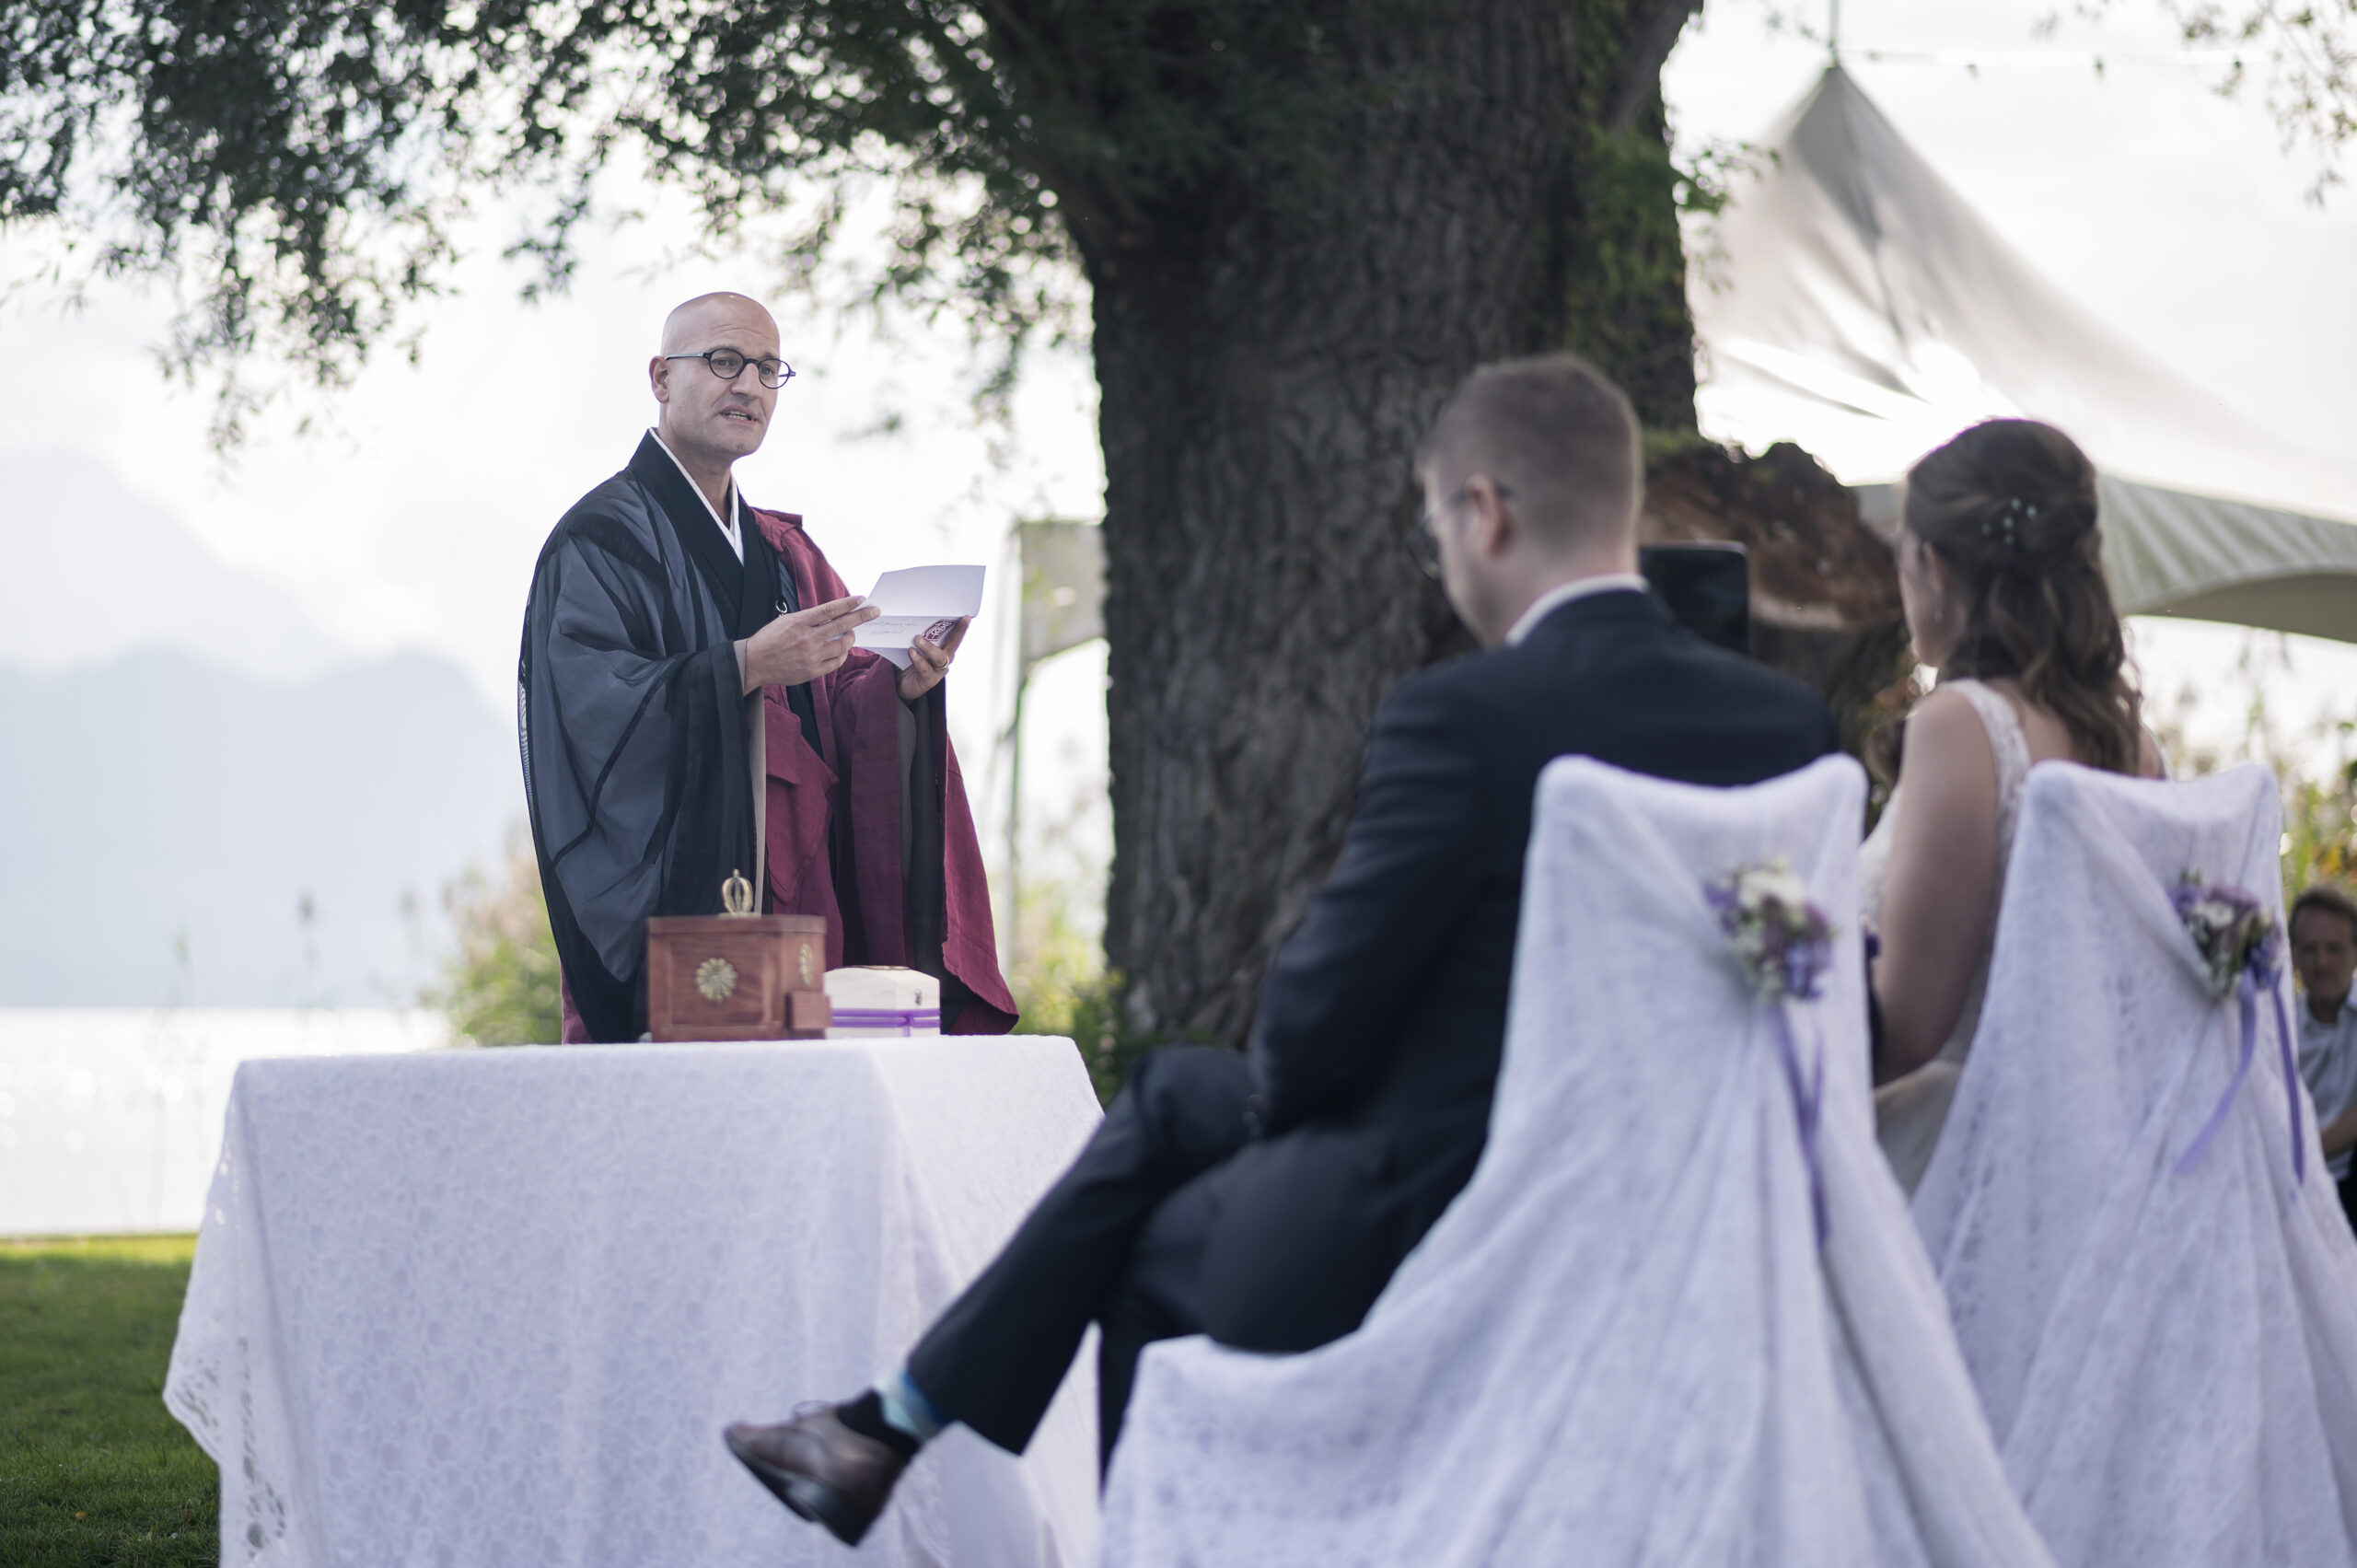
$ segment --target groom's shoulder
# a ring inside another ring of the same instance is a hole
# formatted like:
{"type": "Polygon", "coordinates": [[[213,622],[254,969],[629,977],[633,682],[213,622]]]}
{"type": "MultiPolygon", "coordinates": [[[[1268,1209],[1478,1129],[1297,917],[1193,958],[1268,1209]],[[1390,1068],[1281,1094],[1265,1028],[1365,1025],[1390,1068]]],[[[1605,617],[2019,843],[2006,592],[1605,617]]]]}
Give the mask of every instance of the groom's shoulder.
{"type": "Polygon", "coordinates": [[[1689,635],[1676,656],[1679,667],[1656,683],[1643,680],[1631,681],[1631,696],[1657,703],[1670,715],[1672,727],[1690,738],[1708,737],[1724,748],[1729,760],[1740,756],[1752,760],[1740,772],[1766,776],[1794,769],[1841,749],[1840,724],[1826,699],[1811,686],[1756,660],[1689,635]]]}
{"type": "Polygon", "coordinates": [[[1830,714],[1820,693],[1804,682],[1750,656],[1705,641],[1698,635],[1685,633],[1675,639],[1664,665],[1674,666],[1677,676],[1699,687],[1724,691],[1736,700],[1759,703],[1796,712],[1830,714]]]}
{"type": "Polygon", "coordinates": [[[1397,722],[1447,722],[1454,726],[1527,727],[1542,714],[1562,720],[1642,709],[1672,720],[1683,714],[1705,726],[1731,714],[1743,714],[1749,723],[1830,737],[1836,731],[1831,711],[1816,690],[1748,656],[1718,646],[1677,625],[1651,596],[1620,595],[1550,619],[1521,643],[1469,653],[1421,669],[1400,681],[1383,703],[1381,717],[1397,722]]]}
{"type": "Polygon", "coordinates": [[[1631,662],[1615,684],[1627,701],[1658,705],[1701,727],[1793,737],[1808,757],[1839,748],[1839,726],[1829,706],[1818,691],[1783,672],[1682,630],[1631,662]]]}
{"type": "Polygon", "coordinates": [[[1522,644],[1488,649],[1426,668],[1402,681],[1384,706],[1388,727],[1500,735],[1515,751],[1525,748],[1617,750],[1633,733],[1660,738],[1678,733],[1717,735],[1742,745],[1762,744],[1794,765],[1839,747],[1839,726],[1824,698],[1801,681],[1679,628],[1659,609],[1631,594],[1629,604],[1596,607],[1606,611],[1543,625],[1522,644]]]}

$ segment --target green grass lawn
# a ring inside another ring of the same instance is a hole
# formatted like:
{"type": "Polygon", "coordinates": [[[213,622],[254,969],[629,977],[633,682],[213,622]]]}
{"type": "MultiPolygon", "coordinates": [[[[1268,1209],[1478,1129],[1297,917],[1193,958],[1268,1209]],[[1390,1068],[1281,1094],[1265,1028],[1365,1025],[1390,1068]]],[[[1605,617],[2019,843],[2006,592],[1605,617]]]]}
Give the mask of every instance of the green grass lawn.
{"type": "Polygon", "coordinates": [[[165,1409],[160,1395],[193,1248],[192,1236],[0,1242],[0,1568],[142,1568],[218,1563],[216,1469],[165,1409]]]}

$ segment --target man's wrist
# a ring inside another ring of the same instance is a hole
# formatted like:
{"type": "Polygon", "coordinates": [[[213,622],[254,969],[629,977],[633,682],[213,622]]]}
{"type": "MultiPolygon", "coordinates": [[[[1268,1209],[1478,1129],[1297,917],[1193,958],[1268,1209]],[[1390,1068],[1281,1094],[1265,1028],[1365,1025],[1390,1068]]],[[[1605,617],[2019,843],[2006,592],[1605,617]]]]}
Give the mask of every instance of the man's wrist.
{"type": "Polygon", "coordinates": [[[750,695],[757,688],[756,683],[750,679],[748,639],[738,639],[732,644],[740,682],[740,689],[743,694],[750,695]]]}

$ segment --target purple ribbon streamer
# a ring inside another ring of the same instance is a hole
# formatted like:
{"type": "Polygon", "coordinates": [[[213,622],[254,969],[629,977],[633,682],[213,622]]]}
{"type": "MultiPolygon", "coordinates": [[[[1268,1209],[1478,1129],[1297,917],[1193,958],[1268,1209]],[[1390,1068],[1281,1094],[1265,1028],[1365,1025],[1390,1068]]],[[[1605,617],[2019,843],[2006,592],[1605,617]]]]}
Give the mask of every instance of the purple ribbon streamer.
{"type": "Polygon", "coordinates": [[[2305,1151],[2300,1108],[2300,1081],[2297,1074],[2292,1027],[2284,1005],[2281,987],[2271,980],[2268,986],[2278,1025],[2280,1054],[2285,1083],[2295,1186],[2303,1185],[2305,1179],[2305,1151]]]}
{"type": "Polygon", "coordinates": [[[2257,996],[2262,986],[2270,997],[2278,1027],[2279,1049],[2286,1084],[2293,1167],[2297,1186],[2305,1181],[2305,1152],[2299,1100],[2299,1087],[2291,1027],[2282,996],[2279,969],[2259,970],[2254,966],[2246,968],[2235,991],[2243,1046],[2236,1070],[2211,1119],[2175,1167],[2176,1174],[2186,1174],[2199,1162],[2223,1124],[2236,1097],[2254,1063],[2258,1042],[2257,996]]]}
{"type": "Polygon", "coordinates": [[[898,1029],[905,1035],[919,1029],[937,1032],[940,1022],[939,1009],[875,1009],[834,1008],[830,1024],[836,1028],[880,1028],[898,1029]]]}
{"type": "Polygon", "coordinates": [[[1818,1148],[1818,1129],[1822,1101],[1823,1053],[1819,1051],[1811,1073],[1805,1079],[1792,1021],[1789,1001],[1781,1001],[1774,1006],[1775,1034],[1794,1110],[1804,1158],[1808,1172],[1811,1203],[1817,1243],[1821,1249],[1828,1237],[1829,1223],[1818,1148]]]}

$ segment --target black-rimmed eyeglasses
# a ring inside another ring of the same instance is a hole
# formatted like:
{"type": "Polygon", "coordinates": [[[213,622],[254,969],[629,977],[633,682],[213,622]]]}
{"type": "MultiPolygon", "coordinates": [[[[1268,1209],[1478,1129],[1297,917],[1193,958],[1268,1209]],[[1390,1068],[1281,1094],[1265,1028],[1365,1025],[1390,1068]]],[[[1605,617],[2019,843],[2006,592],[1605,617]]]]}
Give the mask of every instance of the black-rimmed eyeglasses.
{"type": "Polygon", "coordinates": [[[736,381],[749,364],[754,367],[761,385],[772,389],[779,389],[795,375],[790,365],[776,356],[752,360],[734,349],[718,349],[700,354],[673,354],[662,356],[666,360],[703,360],[715,377],[726,381],[736,381]]]}
{"type": "MultiPolygon", "coordinates": [[[[1419,520],[1402,542],[1405,551],[1419,571],[1434,582],[1443,581],[1443,575],[1435,531],[1438,515],[1430,509],[1420,511],[1419,520]]],[[[1452,509],[1468,498],[1472,487],[1469,481],[1443,501],[1442,511],[1452,509]]],[[[1493,482],[1492,486],[1500,499],[1512,499],[1515,493],[1512,488],[1493,482]]]]}

